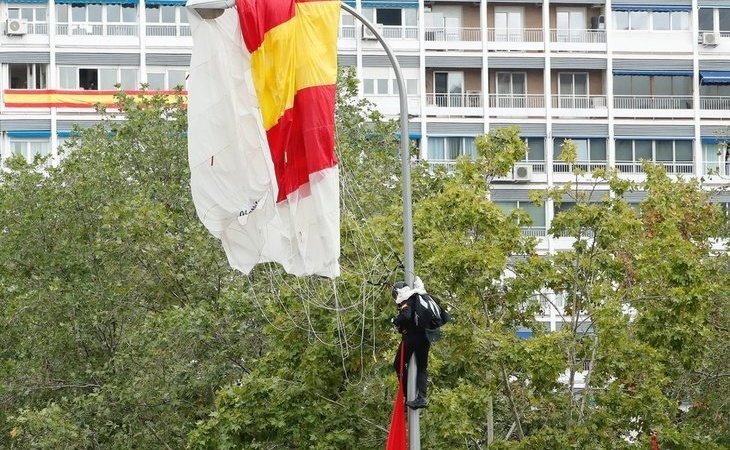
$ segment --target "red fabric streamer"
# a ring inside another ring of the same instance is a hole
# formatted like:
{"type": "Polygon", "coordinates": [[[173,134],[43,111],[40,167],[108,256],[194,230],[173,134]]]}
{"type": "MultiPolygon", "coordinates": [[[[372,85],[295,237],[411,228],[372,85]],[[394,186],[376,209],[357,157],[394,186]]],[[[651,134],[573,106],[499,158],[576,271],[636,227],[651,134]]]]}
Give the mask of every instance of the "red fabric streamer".
{"type": "Polygon", "coordinates": [[[400,351],[399,385],[394,404],[386,447],[386,450],[407,450],[407,437],[404,398],[403,375],[405,347],[405,343],[402,341],[400,351]]]}
{"type": "Polygon", "coordinates": [[[651,444],[652,450],[660,450],[660,449],[657,438],[657,432],[653,432],[651,436],[651,444]]]}

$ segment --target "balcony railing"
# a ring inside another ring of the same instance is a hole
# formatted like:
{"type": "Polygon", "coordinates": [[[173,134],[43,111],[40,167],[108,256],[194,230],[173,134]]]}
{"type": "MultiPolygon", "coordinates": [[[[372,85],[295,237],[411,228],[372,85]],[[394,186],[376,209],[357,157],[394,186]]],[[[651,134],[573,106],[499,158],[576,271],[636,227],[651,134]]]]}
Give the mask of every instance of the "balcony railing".
{"type": "Polygon", "coordinates": [[[384,38],[389,39],[418,39],[418,27],[412,26],[382,26],[382,33],[384,38]]]}
{"type": "Polygon", "coordinates": [[[638,96],[614,95],[614,107],[618,109],[655,109],[659,110],[684,109],[693,109],[693,101],[692,96],[638,96]]]}
{"type": "Polygon", "coordinates": [[[488,34],[488,40],[492,42],[528,43],[543,42],[543,29],[524,29],[508,30],[491,28],[487,30],[488,34]]]}
{"type": "Polygon", "coordinates": [[[576,169],[580,170],[587,173],[593,172],[594,170],[607,168],[607,161],[578,161],[574,164],[569,163],[562,161],[554,161],[553,166],[553,172],[558,173],[572,173],[576,169]]]}
{"type": "Polygon", "coordinates": [[[521,231],[523,235],[527,236],[538,237],[545,237],[546,235],[546,228],[544,227],[521,227],[521,231]]]}
{"type": "Polygon", "coordinates": [[[524,163],[531,164],[533,173],[545,173],[545,162],[543,161],[525,161],[526,162],[524,163]]]}
{"type": "Polygon", "coordinates": [[[428,106],[442,107],[447,108],[477,108],[482,107],[482,97],[481,93],[473,93],[453,94],[449,93],[445,94],[437,93],[427,93],[426,98],[428,106]]]}
{"type": "Polygon", "coordinates": [[[480,28],[454,27],[427,27],[425,30],[425,40],[428,41],[442,42],[459,41],[467,41],[472,42],[481,40],[481,32],[480,28]]]}
{"type": "Polygon", "coordinates": [[[160,25],[154,24],[156,25],[147,25],[146,30],[147,36],[158,37],[170,37],[187,36],[191,36],[191,30],[189,25],[179,24],[160,25]]]}
{"type": "Polygon", "coordinates": [[[439,168],[443,168],[449,173],[454,172],[456,165],[456,161],[452,160],[427,160],[431,170],[435,170],[439,168]]]}
{"type": "Polygon", "coordinates": [[[552,95],[552,107],[555,108],[578,109],[591,109],[595,108],[604,109],[606,108],[606,95],[600,95],[570,96],[562,95],[552,95]]]}
{"type": "Polygon", "coordinates": [[[32,23],[34,22],[28,22],[27,25],[28,34],[39,35],[44,35],[48,34],[48,24],[44,22],[32,23]]]}
{"type": "Polygon", "coordinates": [[[137,24],[120,24],[98,23],[75,23],[71,24],[65,23],[57,24],[57,35],[68,35],[77,36],[81,35],[100,36],[136,36],[138,31],[137,24]]]}
{"type": "Polygon", "coordinates": [[[339,30],[339,38],[344,38],[351,39],[355,38],[356,29],[355,26],[341,26],[339,30]]]}
{"type": "Polygon", "coordinates": [[[550,32],[551,42],[562,43],[583,43],[587,44],[606,43],[606,35],[605,30],[568,29],[552,29],[550,32]]]}
{"type": "Polygon", "coordinates": [[[730,97],[723,97],[719,96],[715,97],[711,96],[702,96],[700,100],[701,109],[716,110],[730,110],[730,97]]]}
{"type": "Polygon", "coordinates": [[[703,175],[709,175],[711,174],[726,177],[730,176],[730,161],[720,163],[719,161],[707,161],[703,163],[703,175]]]}
{"type": "Polygon", "coordinates": [[[494,108],[544,108],[544,96],[540,94],[511,95],[489,94],[489,107],[494,108]]]}
{"type": "MultiPolygon", "coordinates": [[[[692,174],[694,171],[694,166],[693,162],[672,162],[652,161],[653,164],[656,164],[664,167],[667,173],[672,174],[692,174]]],[[[634,173],[639,174],[644,173],[642,161],[616,161],[615,166],[621,173],[634,173]]]]}

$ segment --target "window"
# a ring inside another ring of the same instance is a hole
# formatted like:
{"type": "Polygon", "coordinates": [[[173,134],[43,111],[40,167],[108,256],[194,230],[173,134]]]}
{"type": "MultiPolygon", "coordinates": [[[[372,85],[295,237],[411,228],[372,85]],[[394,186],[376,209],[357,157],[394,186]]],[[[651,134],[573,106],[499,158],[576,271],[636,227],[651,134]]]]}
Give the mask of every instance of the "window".
{"type": "Polygon", "coordinates": [[[368,95],[369,94],[374,94],[374,80],[372,79],[364,79],[363,82],[363,88],[364,94],[368,95]]]}
{"type": "MultiPolygon", "coordinates": [[[[577,146],[577,163],[604,163],[607,161],[606,148],[606,139],[602,138],[572,138],[571,141],[577,146]]],[[[561,161],[562,146],[568,138],[555,138],[553,144],[553,153],[555,161],[561,161]]],[[[590,167],[581,167],[588,170],[590,167]]]]}
{"type": "MultiPolygon", "coordinates": [[[[152,68],[154,69],[148,69],[147,78],[148,88],[154,90],[172,90],[181,85],[184,90],[186,87],[186,82],[187,74],[186,70],[176,69],[152,68]]],[[[131,74],[120,74],[131,80],[131,74]]]]}
{"type": "Polygon", "coordinates": [[[529,227],[532,229],[544,229],[546,226],[546,218],[544,206],[540,206],[528,201],[494,201],[495,205],[499,207],[505,214],[509,214],[516,209],[523,209],[529,216],[532,222],[529,227]]]}
{"type": "Polygon", "coordinates": [[[379,8],[375,10],[376,16],[376,23],[388,26],[402,26],[402,9],[379,8]]]}
{"type": "Polygon", "coordinates": [[[688,96],[692,96],[691,85],[691,77],[685,76],[655,76],[633,75],[616,75],[614,78],[614,89],[615,95],[629,95],[642,96],[661,95],[668,96],[673,95],[688,96]]]}
{"type": "Polygon", "coordinates": [[[698,26],[700,31],[714,31],[714,9],[710,8],[699,8],[699,16],[698,20],[699,22],[698,26]]]}
{"type": "Polygon", "coordinates": [[[498,105],[501,107],[526,107],[526,72],[497,72],[497,93],[498,105]]]}
{"type": "Polygon", "coordinates": [[[9,69],[9,85],[11,89],[45,89],[47,85],[47,65],[43,64],[16,64],[12,63],[8,65],[9,69]]]}
{"type": "Polygon", "coordinates": [[[540,162],[545,160],[545,139],[541,137],[532,137],[524,139],[528,146],[528,150],[524,160],[527,161],[540,161],[540,162]]]}
{"type": "Polygon", "coordinates": [[[588,97],[589,87],[588,88],[589,79],[587,73],[559,73],[559,78],[558,89],[561,108],[584,108],[589,107],[588,97]]]}
{"type": "Polygon", "coordinates": [[[669,173],[693,173],[693,148],[691,140],[634,140],[616,139],[616,165],[620,172],[641,172],[641,162],[645,160],[663,164],[669,173]]]}
{"type": "Polygon", "coordinates": [[[475,157],[476,151],[473,137],[430,137],[428,143],[429,146],[428,155],[429,160],[441,161],[448,160],[454,160],[461,156],[468,156],[475,157]]]}
{"type": "MultiPolygon", "coordinates": [[[[689,11],[674,11],[670,12],[664,11],[614,11],[614,28],[617,30],[631,30],[678,31],[685,31],[689,30],[689,25],[690,15],[689,11]]],[[[700,26],[704,22],[701,10],[700,19],[700,26]]]]}
{"type": "Polygon", "coordinates": [[[434,72],[434,82],[433,80],[435,103],[438,106],[447,107],[458,107],[463,106],[464,80],[464,72],[457,71],[451,72],[434,72]]]}
{"type": "Polygon", "coordinates": [[[106,5],[106,21],[112,23],[136,23],[137,20],[136,7],[129,5],[106,5]]]}
{"type": "Polygon", "coordinates": [[[718,9],[719,21],[719,32],[730,32],[730,9],[724,8],[718,9]]]}
{"type": "MultiPolygon", "coordinates": [[[[418,79],[405,79],[407,95],[411,96],[414,95],[418,95],[418,79]]],[[[396,79],[392,79],[392,91],[394,95],[399,95],[398,83],[396,79]]]]}
{"type": "Polygon", "coordinates": [[[31,140],[23,139],[25,140],[17,140],[11,139],[10,144],[11,153],[14,155],[20,155],[30,162],[34,159],[36,155],[43,156],[47,156],[50,152],[50,145],[48,140],[39,140],[35,139],[31,140]]]}
{"type": "Polygon", "coordinates": [[[495,27],[495,41],[512,42],[521,42],[523,39],[523,12],[522,8],[516,7],[509,7],[505,8],[501,7],[496,7],[494,19],[495,27]]]}
{"type": "Polygon", "coordinates": [[[557,29],[557,38],[558,42],[580,42],[583,38],[584,31],[586,28],[586,24],[585,9],[558,9],[556,13],[557,29]]]}
{"type": "Polygon", "coordinates": [[[113,67],[95,68],[59,67],[59,81],[61,89],[103,90],[112,90],[116,89],[116,84],[120,84],[121,89],[128,90],[138,89],[137,72],[137,68],[117,68],[113,67]]]}
{"type": "Polygon", "coordinates": [[[30,23],[43,23],[47,22],[47,7],[8,7],[8,18],[15,19],[23,19],[30,23]]]}

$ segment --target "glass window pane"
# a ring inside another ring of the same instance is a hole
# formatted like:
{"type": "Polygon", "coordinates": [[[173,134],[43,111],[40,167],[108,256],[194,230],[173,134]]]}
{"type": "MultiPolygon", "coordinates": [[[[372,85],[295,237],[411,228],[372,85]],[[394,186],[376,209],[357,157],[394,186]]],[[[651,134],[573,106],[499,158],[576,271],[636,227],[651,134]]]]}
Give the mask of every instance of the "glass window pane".
{"type": "Polygon", "coordinates": [[[407,94],[410,95],[418,95],[419,91],[418,90],[418,79],[408,79],[406,80],[407,88],[407,94]]]}
{"type": "Polygon", "coordinates": [[[634,161],[639,161],[644,160],[653,161],[652,150],[652,141],[648,140],[635,140],[634,143],[635,154],[634,161]]]}
{"type": "Polygon", "coordinates": [[[684,11],[678,12],[671,12],[671,26],[672,30],[680,30],[684,31],[689,30],[689,26],[690,16],[688,12],[684,11]]]}
{"type": "Polygon", "coordinates": [[[614,95],[631,95],[631,76],[614,76],[614,95]]]}
{"type": "Polygon", "coordinates": [[[56,21],[65,23],[68,22],[68,6],[66,5],[56,5],[56,21]]]}
{"type": "Polygon", "coordinates": [[[693,161],[693,150],[692,141],[686,140],[676,140],[675,143],[675,161],[693,161]]]}
{"type": "Polygon", "coordinates": [[[562,144],[564,143],[564,139],[560,138],[554,138],[553,143],[553,156],[555,160],[560,160],[560,156],[562,151],[562,144]]]}
{"type": "Polygon", "coordinates": [[[147,75],[148,85],[148,89],[157,90],[165,90],[165,83],[164,85],[165,78],[165,73],[148,73],[147,75]]]}
{"type": "Polygon", "coordinates": [[[28,65],[24,64],[9,64],[9,68],[10,86],[11,89],[28,89],[28,65]]]}
{"type": "Polygon", "coordinates": [[[503,214],[509,215],[513,210],[517,208],[517,202],[499,201],[497,201],[493,203],[505,213],[503,214]]]}
{"type": "Polygon", "coordinates": [[[588,146],[588,139],[573,139],[573,143],[577,146],[577,161],[589,161],[588,146]]]}
{"type": "Polygon", "coordinates": [[[32,141],[30,144],[30,152],[31,152],[30,156],[31,160],[36,155],[45,156],[49,154],[50,147],[48,142],[44,142],[32,141]]]}
{"type": "Polygon", "coordinates": [[[444,153],[445,142],[445,138],[429,138],[428,143],[428,155],[429,159],[434,160],[444,160],[445,152],[444,153]]]}
{"type": "Polygon", "coordinates": [[[59,77],[60,87],[63,89],[78,89],[77,68],[75,67],[59,67],[59,77]]]}
{"type": "Polygon", "coordinates": [[[377,93],[383,95],[388,94],[388,88],[389,80],[387,79],[378,79],[377,82],[377,93]]]}
{"type": "Polygon", "coordinates": [[[471,137],[465,137],[464,140],[464,155],[467,155],[472,157],[472,158],[476,157],[476,154],[475,139],[471,137]]]}
{"type": "Polygon", "coordinates": [[[629,11],[616,11],[613,15],[616,30],[629,30],[629,11]]]}
{"type": "Polygon", "coordinates": [[[656,154],[656,161],[673,161],[673,141],[669,140],[655,140],[656,154]]]}
{"type": "Polygon", "coordinates": [[[402,25],[402,9],[384,8],[377,8],[376,11],[376,23],[388,26],[398,26],[402,25]]]}
{"type": "Polygon", "coordinates": [[[447,159],[455,159],[462,155],[463,155],[463,139],[460,137],[446,137],[447,150],[446,148],[447,154],[447,159]]]}
{"type": "Polygon", "coordinates": [[[510,73],[503,72],[499,72],[497,75],[497,94],[507,95],[511,94],[511,78],[510,73]]]}
{"type": "Polygon", "coordinates": [[[86,20],[86,7],[82,5],[72,5],[71,9],[72,21],[75,22],[85,22],[86,20]]]}
{"type": "Polygon", "coordinates": [[[182,70],[168,70],[168,88],[173,89],[179,86],[186,87],[186,71],[182,70]]]}
{"type": "Polygon", "coordinates": [[[121,88],[125,90],[135,90],[139,88],[137,81],[137,70],[128,68],[126,69],[120,69],[120,78],[121,88]]]}
{"type": "Polygon", "coordinates": [[[650,78],[653,84],[652,95],[661,95],[668,96],[672,94],[672,77],[664,76],[655,76],[650,78]]]}
{"type": "Polygon", "coordinates": [[[34,19],[34,12],[32,8],[22,8],[21,11],[21,18],[26,20],[27,21],[32,22],[34,19]]]}
{"type": "Polygon", "coordinates": [[[730,31],[730,9],[725,8],[721,8],[719,11],[719,31],[724,32],[730,31]]]}
{"type": "Polygon", "coordinates": [[[398,81],[395,79],[392,80],[392,91],[394,95],[399,95],[398,81]]]}
{"type": "Polygon", "coordinates": [[[35,20],[40,22],[44,22],[47,21],[47,8],[43,7],[41,8],[35,8],[35,20]]]}
{"type": "Polygon", "coordinates": [[[87,5],[88,15],[88,22],[102,22],[102,14],[103,6],[98,4],[91,4],[87,5]]]}
{"type": "Polygon", "coordinates": [[[364,79],[363,82],[363,90],[365,94],[374,94],[374,80],[372,79],[364,79]]]}
{"type": "Polygon", "coordinates": [[[526,73],[512,73],[512,90],[513,94],[518,95],[524,95],[526,92],[526,85],[525,87],[526,79],[526,73]]]}
{"type": "Polygon", "coordinates": [[[714,9],[710,8],[700,8],[699,13],[699,31],[714,31],[714,9]]]}
{"type": "Polygon", "coordinates": [[[114,22],[116,23],[121,22],[121,5],[107,5],[107,22],[114,22]]]}
{"type": "Polygon", "coordinates": [[[573,94],[573,73],[559,73],[559,94],[563,96],[569,96],[573,94]]]}
{"type": "Polygon", "coordinates": [[[631,30],[649,30],[649,11],[630,11],[630,26],[631,30]]]}
{"type": "Polygon", "coordinates": [[[412,27],[417,27],[417,19],[418,9],[414,8],[406,8],[402,11],[404,12],[405,26],[412,27]]]}
{"type": "Polygon", "coordinates": [[[629,140],[616,140],[616,147],[615,152],[617,161],[633,161],[633,141],[629,140]]]}
{"type": "Polygon", "coordinates": [[[590,160],[598,162],[603,161],[607,161],[606,152],[606,139],[590,139],[590,160]]]}
{"type": "Polygon", "coordinates": [[[532,227],[545,227],[546,222],[545,217],[545,210],[544,206],[538,206],[531,202],[520,202],[520,208],[524,209],[529,215],[532,220],[532,227]]]}
{"type": "Polygon", "coordinates": [[[136,6],[130,5],[122,5],[122,21],[126,23],[133,23],[137,21],[137,11],[136,6]]]}
{"type": "Polygon", "coordinates": [[[27,144],[24,142],[13,141],[11,144],[12,154],[17,155],[26,156],[26,150],[27,144]]]}
{"type": "Polygon", "coordinates": [[[691,87],[691,83],[692,77],[673,76],[675,77],[670,77],[672,81],[672,94],[677,95],[688,96],[692,96],[691,87]]]}
{"type": "Polygon", "coordinates": [[[163,6],[160,8],[161,16],[161,23],[176,23],[176,6],[163,6]]]}
{"type": "Polygon", "coordinates": [[[583,73],[575,73],[574,76],[574,95],[585,96],[588,92],[588,79],[587,74],[583,73]]]}
{"type": "Polygon", "coordinates": [[[99,88],[102,90],[111,90],[116,89],[115,85],[117,82],[117,69],[116,68],[112,69],[99,69],[99,75],[98,73],[99,81],[99,88]]]}
{"type": "Polygon", "coordinates": [[[354,26],[354,18],[355,17],[350,14],[343,11],[342,13],[341,11],[341,25],[344,26],[354,26]]]}
{"type": "Polygon", "coordinates": [[[47,88],[47,76],[48,66],[44,64],[36,64],[35,85],[35,89],[43,89],[47,88]]]}
{"type": "Polygon", "coordinates": [[[652,13],[653,25],[653,29],[661,31],[670,30],[671,26],[670,21],[670,12],[658,12],[656,11],[652,13]]]}
{"type": "Polygon", "coordinates": [[[180,18],[180,23],[186,24],[189,23],[187,12],[187,9],[184,7],[178,7],[178,10],[180,18]]]}
{"type": "Polygon", "coordinates": [[[544,161],[545,157],[545,142],[544,138],[527,138],[528,148],[528,153],[527,157],[529,161],[544,161]]]}
{"type": "Polygon", "coordinates": [[[146,9],[146,21],[149,23],[159,23],[160,21],[160,8],[155,6],[147,6],[146,9]]]}
{"type": "Polygon", "coordinates": [[[8,11],[8,18],[12,19],[16,19],[20,18],[20,9],[16,8],[9,8],[8,11]]]}
{"type": "Polygon", "coordinates": [[[631,95],[651,95],[651,77],[647,76],[631,76],[632,80],[631,95]]]}

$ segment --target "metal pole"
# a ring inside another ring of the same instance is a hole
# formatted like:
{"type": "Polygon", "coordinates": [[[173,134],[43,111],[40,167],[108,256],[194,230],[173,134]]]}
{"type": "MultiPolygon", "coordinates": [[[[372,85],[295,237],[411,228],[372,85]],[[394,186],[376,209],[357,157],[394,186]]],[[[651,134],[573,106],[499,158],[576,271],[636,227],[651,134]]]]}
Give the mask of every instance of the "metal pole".
{"type": "MultiPolygon", "coordinates": [[[[407,91],[400,66],[391,49],[373,25],[353,8],[343,2],[341,8],[351,14],[370,30],[383,47],[389,59],[394,70],[399,89],[400,109],[400,150],[401,156],[404,245],[405,283],[412,287],[415,276],[412,210],[410,164],[407,91]]],[[[420,450],[420,411],[408,408],[408,430],[409,450],[420,450]]],[[[416,378],[417,366],[414,352],[408,363],[408,380],[407,399],[413,401],[416,397],[416,378]]]]}

